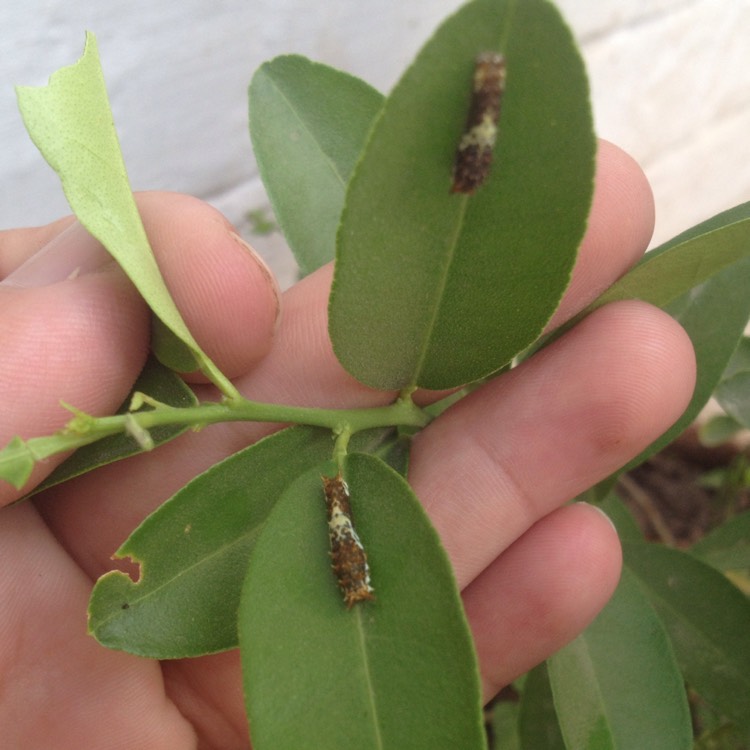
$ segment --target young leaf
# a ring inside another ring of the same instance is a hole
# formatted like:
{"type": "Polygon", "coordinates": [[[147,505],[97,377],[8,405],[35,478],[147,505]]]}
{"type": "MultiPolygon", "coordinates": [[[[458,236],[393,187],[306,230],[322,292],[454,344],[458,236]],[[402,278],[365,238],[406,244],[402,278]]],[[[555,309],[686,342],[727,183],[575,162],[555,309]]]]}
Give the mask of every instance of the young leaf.
{"type": "Polygon", "coordinates": [[[192,480],[143,522],[117,552],[115,557],[129,557],[141,565],[138,583],[122,572],[110,572],[96,582],[89,606],[89,630],[103,645],[154,658],[175,658],[198,655],[237,647],[236,616],[243,574],[251,550],[271,510],[286,486],[297,476],[331,455],[330,432],[309,427],[293,427],[275,434],[231,456],[192,480]]]}
{"type": "Polygon", "coordinates": [[[17,87],[18,105],[31,138],[51,167],[58,173],[67,199],[81,224],[106,247],[127,274],[154,313],[192,352],[196,363],[228,395],[235,395],[236,391],[201,349],[184,323],[167,289],[152,252],[131,191],[112,118],[94,35],[87,32],[83,56],[74,64],[54,73],[45,87],[17,87]]]}
{"type": "MultiPolygon", "coordinates": [[[[138,454],[142,450],[131,436],[122,433],[104,438],[81,448],[56,468],[31,494],[35,494],[50,487],[105,465],[138,454]]],[[[133,387],[133,391],[145,393],[160,402],[177,407],[187,407],[198,403],[192,391],[180,377],[154,359],[149,358],[133,387]]],[[[150,434],[154,447],[163,444],[175,438],[187,430],[187,426],[164,426],[151,429],[150,434]]],[[[118,413],[127,413],[130,402],[129,396],[118,413]]]]}
{"type": "Polygon", "coordinates": [[[372,387],[390,389],[415,384],[430,388],[453,387],[496,371],[538,336],[566,288],[588,215],[592,190],[595,147],[584,67],[572,36],[555,9],[546,0],[473,0],[445,22],[425,46],[385,102],[349,185],[338,238],[335,277],[331,295],[329,329],[337,356],[349,372],[372,387]],[[500,51],[507,60],[507,80],[490,178],[472,195],[450,194],[452,165],[469,109],[475,58],[485,51],[500,51]]]}
{"type": "Polygon", "coordinates": [[[422,508],[404,480],[375,457],[355,453],[347,457],[343,472],[350,488],[353,518],[368,555],[376,599],[346,609],[331,569],[326,528],[326,513],[321,477],[324,465],[302,477],[286,492],[270,516],[252,554],[240,604],[239,627],[246,699],[253,744],[255,750],[293,748],[449,748],[468,750],[485,746],[477,668],[469,632],[449,562],[422,508]]]}
{"type": "Polygon", "coordinates": [[[745,729],[750,729],[750,637],[750,601],[720,573],[688,554],[658,545],[625,543],[623,547],[627,568],[639,578],[669,634],[672,645],[685,679],[704,699],[745,729]]]}
{"type": "Polygon", "coordinates": [[[688,749],[692,747],[692,731],[688,706],[682,679],[665,631],[634,576],[626,569],[614,596],[584,633],[548,660],[549,676],[560,726],[567,747],[621,750],[652,748],[688,749]]]}
{"type": "Polygon", "coordinates": [[[344,200],[345,189],[370,127],[382,104],[383,97],[364,82],[347,74],[297,55],[286,55],[266,62],[255,73],[249,88],[250,130],[256,161],[276,217],[304,275],[332,260],[335,253],[335,237],[344,200]]]}

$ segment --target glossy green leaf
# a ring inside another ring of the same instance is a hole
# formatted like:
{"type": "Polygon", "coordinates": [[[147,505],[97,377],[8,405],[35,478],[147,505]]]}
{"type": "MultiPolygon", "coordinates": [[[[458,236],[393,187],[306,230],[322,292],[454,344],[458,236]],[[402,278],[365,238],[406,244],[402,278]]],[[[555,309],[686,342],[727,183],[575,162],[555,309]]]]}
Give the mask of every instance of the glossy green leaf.
{"type": "Polygon", "coordinates": [[[83,56],[75,63],[54,73],[45,87],[17,87],[18,105],[31,138],[51,167],[58,173],[67,199],[81,224],[103,244],[124,270],[153,311],[175,335],[189,347],[198,365],[216,382],[226,383],[225,378],[200,348],[182,319],[167,289],[152,252],[131,191],[111,113],[94,34],[87,33],[83,56]]]}
{"type": "Polygon", "coordinates": [[[473,0],[445,22],[430,39],[388,97],[349,184],[337,245],[336,267],[329,312],[329,330],[337,356],[351,374],[377,388],[399,388],[412,384],[433,388],[453,387],[496,371],[539,335],[565,290],[585,226],[591,200],[595,147],[584,67],[571,34],[552,5],[544,0],[473,0]],[[473,196],[450,193],[453,158],[467,118],[476,55],[487,50],[501,51],[507,59],[507,82],[491,174],[473,196]]]}
{"type": "Polygon", "coordinates": [[[348,455],[344,471],[351,493],[354,521],[368,554],[376,600],[345,608],[330,565],[324,499],[320,477],[323,468],[311,471],[290,487],[272,513],[253,551],[241,600],[239,625],[247,708],[255,750],[300,748],[417,749],[456,748],[467,750],[485,747],[478,673],[470,636],[452,571],[435,532],[406,482],[377,458],[361,454],[348,455]]]}
{"type": "MultiPolygon", "coordinates": [[[[79,449],[52,472],[47,479],[34,489],[33,494],[102,466],[142,452],[142,449],[132,437],[126,434],[118,434],[103,439],[79,449]]],[[[177,407],[187,407],[197,404],[197,400],[191,390],[181,378],[151,357],[133,386],[133,391],[142,392],[162,403],[177,407]]],[[[168,442],[188,430],[187,426],[162,426],[149,431],[154,447],[168,442]]],[[[125,413],[128,409],[130,396],[122,406],[118,413],[125,413]]]]}
{"type": "Polygon", "coordinates": [[[89,606],[89,630],[105,646],[156,658],[195,656],[237,646],[236,622],[238,601],[248,557],[269,513],[287,485],[300,474],[329,457],[333,446],[329,431],[296,426],[273,435],[220,462],[190,482],[150,516],[133,533],[115,555],[140,562],[140,580],[136,582],[122,572],[110,572],[97,581],[89,606]]]}
{"type": "Polygon", "coordinates": [[[522,750],[565,750],[565,746],[558,722],[548,675],[547,664],[543,663],[528,673],[522,693],[519,717],[519,733],[522,750]]]}
{"type": "Polygon", "coordinates": [[[709,565],[722,571],[750,568],[750,510],[730,519],[712,531],[694,545],[690,551],[709,565]]]}
{"type": "Polygon", "coordinates": [[[637,580],[628,570],[624,570],[619,586],[611,600],[584,633],[548,660],[549,675],[560,727],[567,747],[579,750],[641,750],[648,748],[688,749],[692,747],[692,731],[688,706],[682,679],[666,633],[637,580]]]}
{"type": "Polygon", "coordinates": [[[346,185],[364,144],[371,125],[383,102],[382,95],[355,77],[297,55],[286,55],[266,62],[255,73],[249,88],[250,133],[259,170],[277,219],[304,275],[332,260],[335,253],[335,238],[343,204],[346,185]]]}
{"type": "Polygon", "coordinates": [[[623,547],[627,566],[639,579],[669,633],[672,645],[686,681],[705,699],[725,715],[747,729],[750,724],[750,601],[719,572],[688,554],[658,545],[625,543],[623,547]]]}

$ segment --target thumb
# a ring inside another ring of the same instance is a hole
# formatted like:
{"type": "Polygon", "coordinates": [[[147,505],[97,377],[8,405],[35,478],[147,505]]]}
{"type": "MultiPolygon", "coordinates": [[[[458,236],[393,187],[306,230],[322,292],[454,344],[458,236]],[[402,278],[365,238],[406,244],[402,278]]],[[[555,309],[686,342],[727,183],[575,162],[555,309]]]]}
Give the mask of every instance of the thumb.
{"type": "MultiPolygon", "coordinates": [[[[59,429],[70,419],[70,413],[61,406],[61,400],[94,415],[111,412],[123,401],[142,366],[147,352],[149,319],[147,310],[136,291],[97,241],[77,223],[73,223],[4,279],[0,285],[0,448],[16,435],[23,437],[47,434],[59,429]]],[[[50,461],[36,468],[32,478],[35,484],[54,468],[55,463],[50,461]]],[[[10,486],[0,482],[0,506],[17,495],[10,486]]]]}

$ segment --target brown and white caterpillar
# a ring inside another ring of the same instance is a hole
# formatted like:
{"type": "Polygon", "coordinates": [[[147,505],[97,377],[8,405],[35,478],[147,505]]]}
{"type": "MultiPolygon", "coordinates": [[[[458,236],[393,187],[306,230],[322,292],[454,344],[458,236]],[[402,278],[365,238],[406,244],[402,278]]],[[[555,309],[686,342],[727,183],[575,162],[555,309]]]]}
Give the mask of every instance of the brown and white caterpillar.
{"type": "Polygon", "coordinates": [[[492,161],[502,97],[505,89],[506,71],[505,59],[503,55],[495,52],[486,52],[477,57],[473,79],[473,88],[469,111],[464,131],[456,152],[453,171],[452,193],[472,194],[487,179],[492,161]]]}
{"type": "Polygon", "coordinates": [[[322,476],[327,511],[330,554],[333,570],[347,608],[351,608],[355,603],[374,599],[374,591],[371,585],[370,571],[365,550],[353,525],[351,510],[349,488],[339,472],[335,478],[322,476]]]}

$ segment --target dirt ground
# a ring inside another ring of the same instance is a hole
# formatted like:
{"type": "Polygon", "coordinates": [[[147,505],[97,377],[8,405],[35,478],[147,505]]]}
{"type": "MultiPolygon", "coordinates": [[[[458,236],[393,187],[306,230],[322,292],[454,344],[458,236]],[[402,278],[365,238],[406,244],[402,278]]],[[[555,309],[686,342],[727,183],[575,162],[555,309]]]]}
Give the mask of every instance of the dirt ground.
{"type": "Polygon", "coordinates": [[[638,521],[648,538],[680,547],[690,546],[732,513],[737,513],[750,508],[750,492],[738,475],[741,471],[741,449],[729,444],[709,449],[700,443],[695,432],[691,429],[665,449],[628,474],[618,484],[618,493],[638,521]],[[711,474],[720,476],[719,487],[705,486],[711,474]]]}

